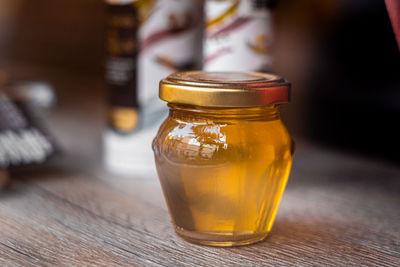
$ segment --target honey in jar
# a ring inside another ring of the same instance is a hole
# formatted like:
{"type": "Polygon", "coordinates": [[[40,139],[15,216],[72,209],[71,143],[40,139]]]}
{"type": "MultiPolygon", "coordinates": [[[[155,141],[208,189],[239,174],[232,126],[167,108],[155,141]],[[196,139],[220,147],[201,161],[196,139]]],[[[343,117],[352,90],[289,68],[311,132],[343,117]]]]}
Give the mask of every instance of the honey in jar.
{"type": "Polygon", "coordinates": [[[160,82],[160,98],[169,103],[169,116],[161,126],[153,144],[157,170],[164,194],[177,234],[186,240],[198,244],[218,246],[233,246],[250,244],[265,239],[272,227],[279,203],[288,179],[292,162],[293,142],[286,128],[280,118],[280,105],[289,101],[289,83],[279,76],[261,73],[209,72],[191,71],[172,74],[160,82]]]}

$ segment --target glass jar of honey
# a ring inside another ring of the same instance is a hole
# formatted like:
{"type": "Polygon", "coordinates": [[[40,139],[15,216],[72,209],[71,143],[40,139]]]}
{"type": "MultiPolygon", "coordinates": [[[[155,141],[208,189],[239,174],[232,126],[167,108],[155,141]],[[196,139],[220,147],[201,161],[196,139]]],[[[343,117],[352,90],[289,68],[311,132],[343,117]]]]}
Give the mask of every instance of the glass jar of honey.
{"type": "Polygon", "coordinates": [[[172,74],[160,82],[160,98],[168,103],[170,110],[169,115],[160,128],[153,145],[157,170],[164,194],[177,234],[190,242],[206,245],[221,246],[233,246],[250,244],[264,239],[271,229],[290,172],[294,145],[290,136],[280,117],[280,105],[289,101],[290,84],[279,76],[261,73],[211,72],[191,71],[172,74]]]}

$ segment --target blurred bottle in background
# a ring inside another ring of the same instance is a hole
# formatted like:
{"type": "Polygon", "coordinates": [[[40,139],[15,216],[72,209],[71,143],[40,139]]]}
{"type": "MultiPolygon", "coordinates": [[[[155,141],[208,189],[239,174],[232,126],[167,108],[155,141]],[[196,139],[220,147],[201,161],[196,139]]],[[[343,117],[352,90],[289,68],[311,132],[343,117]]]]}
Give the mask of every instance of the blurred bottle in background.
{"type": "Polygon", "coordinates": [[[167,105],[158,98],[158,84],[160,80],[173,72],[182,70],[201,69],[202,63],[203,0],[107,0],[106,2],[109,6],[109,21],[116,21],[118,26],[109,23],[108,44],[119,49],[128,49],[127,53],[116,53],[118,61],[108,48],[108,61],[106,71],[106,77],[111,91],[111,128],[106,130],[104,134],[104,160],[107,169],[115,173],[126,174],[137,173],[141,171],[145,173],[154,171],[153,164],[153,155],[151,149],[151,141],[155,134],[156,129],[167,114],[167,105]],[[108,75],[122,82],[122,86],[111,85],[108,75]],[[138,42],[133,41],[137,36],[138,42]]]}
{"type": "Polygon", "coordinates": [[[136,128],[138,119],[137,80],[137,62],[138,40],[137,36],[139,19],[136,7],[133,4],[134,0],[126,1],[117,1],[107,0],[108,15],[107,20],[106,42],[105,77],[109,93],[109,99],[108,120],[110,128],[121,133],[126,133],[130,132],[136,128]]]}
{"type": "Polygon", "coordinates": [[[276,1],[266,0],[206,0],[205,7],[206,22],[205,27],[204,50],[204,69],[208,71],[271,71],[272,67],[272,46],[274,37],[273,33],[272,16],[272,9],[276,1]]]}

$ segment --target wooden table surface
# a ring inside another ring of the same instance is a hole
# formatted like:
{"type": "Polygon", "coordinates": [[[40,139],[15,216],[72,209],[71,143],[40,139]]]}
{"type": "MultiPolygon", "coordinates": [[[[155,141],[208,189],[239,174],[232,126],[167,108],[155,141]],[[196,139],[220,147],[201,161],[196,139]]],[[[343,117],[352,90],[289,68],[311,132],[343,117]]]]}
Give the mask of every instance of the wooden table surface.
{"type": "MultiPolygon", "coordinates": [[[[231,248],[217,248],[194,245],[181,240],[174,232],[157,178],[153,175],[142,177],[119,178],[101,171],[97,165],[70,154],[47,167],[33,167],[11,171],[13,183],[10,189],[0,191],[0,266],[56,266],[61,265],[84,266],[125,266],[129,265],[150,266],[223,266],[240,265],[249,266],[306,265],[329,266],[358,265],[381,266],[400,266],[400,168],[392,164],[331,150],[299,141],[289,184],[284,194],[272,232],[264,242],[248,246],[231,248]]],[[[86,146],[94,147],[99,142],[86,141],[96,130],[75,122],[78,114],[82,114],[78,121],[87,119],[84,111],[92,106],[80,105],[79,99],[76,110],[57,111],[52,115],[60,119],[55,121],[57,135],[61,137],[67,150],[86,152],[88,158],[98,158],[98,153],[86,146]]],[[[95,87],[97,82],[82,82],[84,78],[63,79],[63,86],[95,87]]],[[[67,97],[72,104],[76,99],[67,97]]]]}

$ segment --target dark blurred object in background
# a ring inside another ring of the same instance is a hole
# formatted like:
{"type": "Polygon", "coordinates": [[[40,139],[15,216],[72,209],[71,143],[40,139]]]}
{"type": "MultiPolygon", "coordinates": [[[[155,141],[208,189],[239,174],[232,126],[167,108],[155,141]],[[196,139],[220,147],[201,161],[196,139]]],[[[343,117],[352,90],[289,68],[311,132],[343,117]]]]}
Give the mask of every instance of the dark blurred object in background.
{"type": "Polygon", "coordinates": [[[10,181],[9,176],[7,171],[5,170],[0,169],[0,190],[4,189],[8,185],[10,181]]]}
{"type": "Polygon", "coordinates": [[[399,49],[400,51],[400,1],[396,0],[385,0],[386,7],[388,11],[389,16],[391,20],[392,27],[396,38],[399,49]]]}
{"type": "Polygon", "coordinates": [[[398,126],[400,106],[400,56],[384,1],[296,1],[280,1],[278,21],[281,32],[278,44],[278,63],[280,71],[293,82],[293,101],[299,111],[299,101],[303,101],[301,108],[303,118],[302,125],[298,127],[305,136],[313,141],[398,161],[399,138],[400,134],[398,126]],[[291,59],[285,53],[292,54],[291,59]]]}
{"type": "Polygon", "coordinates": [[[342,8],[340,17],[330,31],[321,41],[320,45],[318,70],[311,84],[311,96],[308,117],[310,118],[308,130],[311,139],[342,147],[353,148],[365,153],[378,155],[399,160],[398,154],[400,130],[397,126],[400,118],[400,56],[384,2],[376,0],[377,1],[342,1],[342,8]]]}
{"type": "Polygon", "coordinates": [[[139,45],[138,33],[139,25],[139,13],[132,1],[111,1],[107,2],[108,16],[106,21],[107,25],[107,31],[105,45],[106,56],[105,61],[105,82],[107,82],[109,103],[107,120],[109,128],[122,133],[128,133],[132,131],[137,127],[138,117],[137,71],[138,60],[137,60],[139,45]]]}

